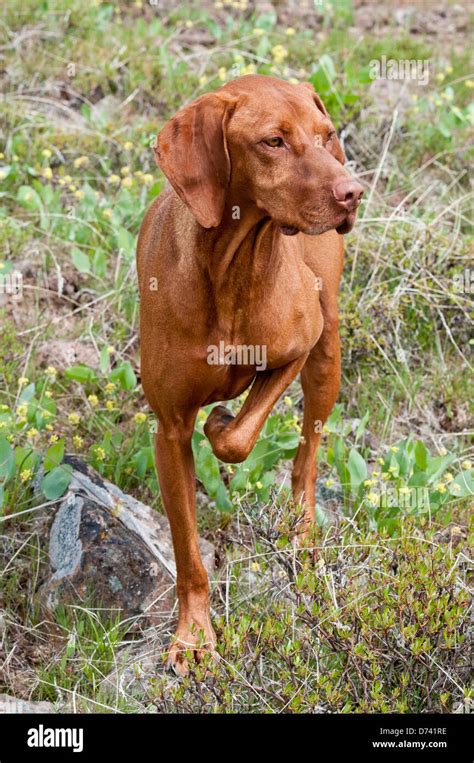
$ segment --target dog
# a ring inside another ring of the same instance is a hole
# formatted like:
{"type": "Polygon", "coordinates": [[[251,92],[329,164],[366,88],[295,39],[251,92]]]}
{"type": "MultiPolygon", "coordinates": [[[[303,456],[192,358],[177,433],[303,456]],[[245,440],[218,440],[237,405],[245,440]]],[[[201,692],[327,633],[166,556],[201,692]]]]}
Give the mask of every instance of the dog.
{"type": "Polygon", "coordinates": [[[171,527],[177,570],[178,626],[167,660],[178,675],[188,671],[184,650],[190,649],[198,663],[206,651],[214,653],[216,638],[210,619],[208,579],[200,557],[195,507],[195,475],[191,439],[199,407],[230,400],[251,388],[239,413],[235,416],[221,403],[212,409],[203,428],[218,459],[234,464],[248,457],[274,404],[299,373],[305,398],[301,440],[294,460],[292,490],[295,502],[305,508],[301,536],[307,535],[315,514],[316,457],[322,428],[336,401],[340,383],[340,345],[338,329],[337,296],[343,261],[343,235],[353,227],[364,188],[344,168],[345,157],[328,112],[310,83],[292,84],[273,77],[250,75],[238,78],[184,106],[160,131],[154,147],[156,162],[172,185],[157,197],[145,215],[138,238],[137,263],[140,292],[141,378],[145,395],[158,420],[155,455],[162,499],[171,527]],[[265,348],[265,368],[250,363],[209,362],[209,348],[222,344],[237,350],[240,346],[265,348]]]}

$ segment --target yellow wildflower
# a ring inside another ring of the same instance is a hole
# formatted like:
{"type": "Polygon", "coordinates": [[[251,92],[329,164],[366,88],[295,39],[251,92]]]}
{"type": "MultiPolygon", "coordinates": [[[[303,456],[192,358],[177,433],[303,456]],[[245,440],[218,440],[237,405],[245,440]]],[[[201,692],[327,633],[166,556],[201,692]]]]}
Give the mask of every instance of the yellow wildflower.
{"type": "Polygon", "coordinates": [[[377,506],[379,502],[379,498],[378,494],[374,493],[368,493],[367,498],[368,502],[372,504],[373,506],[377,506]]]}
{"type": "Polygon", "coordinates": [[[86,156],[80,156],[74,160],[74,166],[75,168],[79,168],[88,164],[90,159],[86,156]]]}

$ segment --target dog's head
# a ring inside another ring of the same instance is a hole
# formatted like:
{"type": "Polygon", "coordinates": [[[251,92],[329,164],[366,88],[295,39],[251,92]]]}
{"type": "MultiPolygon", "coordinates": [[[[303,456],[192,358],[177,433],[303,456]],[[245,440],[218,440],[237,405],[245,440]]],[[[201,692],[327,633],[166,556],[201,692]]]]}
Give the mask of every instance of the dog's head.
{"type": "Polygon", "coordinates": [[[178,194],[188,206],[200,224],[207,228],[219,226],[227,202],[232,207],[251,202],[276,222],[287,235],[303,232],[315,236],[333,228],[342,234],[348,232],[354,224],[363,189],[344,169],[344,154],[329,116],[321,100],[310,84],[293,84],[271,77],[249,75],[232,81],[214,93],[204,95],[178,112],[159,133],[155,150],[157,162],[178,194]]]}

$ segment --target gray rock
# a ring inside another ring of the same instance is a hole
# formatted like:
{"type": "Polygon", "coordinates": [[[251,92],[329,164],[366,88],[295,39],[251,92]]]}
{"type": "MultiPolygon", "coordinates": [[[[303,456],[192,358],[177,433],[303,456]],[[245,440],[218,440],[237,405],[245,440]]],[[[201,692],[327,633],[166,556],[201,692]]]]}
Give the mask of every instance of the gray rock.
{"type": "MultiPolygon", "coordinates": [[[[47,572],[37,594],[40,604],[50,610],[60,604],[87,604],[117,611],[122,619],[143,616],[152,623],[170,613],[175,605],[175,585],[176,571],[170,529],[166,518],[120,490],[76,457],[66,455],[65,462],[73,466],[72,479],[67,493],[47,523],[48,551],[49,562],[47,572]]],[[[214,570],[214,546],[202,539],[200,545],[204,564],[209,574],[214,570]]]]}
{"type": "Polygon", "coordinates": [[[25,714],[48,713],[55,712],[56,708],[52,703],[45,701],[28,701],[16,698],[6,694],[0,694],[0,715],[8,713],[25,714]]]}

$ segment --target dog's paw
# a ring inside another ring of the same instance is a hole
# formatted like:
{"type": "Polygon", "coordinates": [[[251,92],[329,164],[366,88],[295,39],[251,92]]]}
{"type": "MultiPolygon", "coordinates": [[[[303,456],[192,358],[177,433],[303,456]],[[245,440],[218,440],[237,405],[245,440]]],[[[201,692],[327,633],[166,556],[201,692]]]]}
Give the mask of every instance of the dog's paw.
{"type": "Polygon", "coordinates": [[[179,626],[173,642],[169,650],[167,660],[167,668],[173,671],[177,676],[182,677],[187,675],[191,666],[190,661],[196,664],[201,664],[206,655],[210,655],[213,660],[218,661],[220,655],[215,651],[216,641],[216,637],[211,624],[198,630],[194,622],[190,622],[187,626],[179,626]]]}
{"type": "Polygon", "coordinates": [[[218,405],[213,408],[208,417],[204,426],[204,431],[207,437],[211,439],[213,435],[220,433],[234,418],[234,416],[226,406],[218,405]]]}

